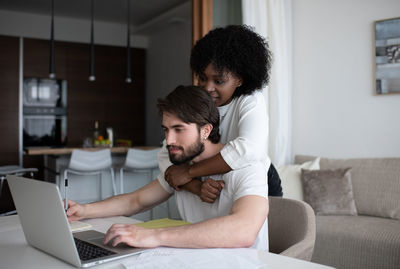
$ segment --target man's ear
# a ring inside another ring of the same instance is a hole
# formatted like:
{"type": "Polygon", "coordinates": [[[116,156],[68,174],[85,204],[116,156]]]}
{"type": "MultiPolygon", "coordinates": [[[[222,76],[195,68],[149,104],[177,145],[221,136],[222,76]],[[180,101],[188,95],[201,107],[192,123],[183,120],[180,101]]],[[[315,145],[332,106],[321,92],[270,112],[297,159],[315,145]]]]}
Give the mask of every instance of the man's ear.
{"type": "Polygon", "coordinates": [[[206,140],[209,136],[213,128],[212,124],[205,124],[201,129],[201,138],[202,140],[206,140]]]}

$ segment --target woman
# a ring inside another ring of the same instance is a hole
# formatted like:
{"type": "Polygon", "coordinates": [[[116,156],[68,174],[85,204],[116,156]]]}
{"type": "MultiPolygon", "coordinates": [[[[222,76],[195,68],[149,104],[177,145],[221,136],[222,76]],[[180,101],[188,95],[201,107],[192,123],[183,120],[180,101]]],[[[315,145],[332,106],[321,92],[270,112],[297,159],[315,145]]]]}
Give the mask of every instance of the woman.
{"type": "Polygon", "coordinates": [[[279,177],[267,154],[268,142],[268,120],[265,101],[261,91],[262,86],[268,83],[271,64],[271,55],[265,40],[245,25],[232,25],[224,28],[216,28],[198,41],[192,49],[190,62],[191,68],[198,80],[198,84],[210,93],[218,107],[221,119],[220,130],[222,143],[226,144],[220,153],[211,158],[192,165],[171,165],[168,160],[168,152],[164,145],[159,155],[160,170],[165,172],[165,180],[173,187],[178,190],[182,188],[198,195],[204,202],[213,202],[218,196],[224,184],[220,182],[208,179],[203,182],[193,178],[225,173],[235,169],[239,169],[253,162],[258,161],[264,162],[269,169],[268,174],[269,196],[283,196],[279,177]]]}

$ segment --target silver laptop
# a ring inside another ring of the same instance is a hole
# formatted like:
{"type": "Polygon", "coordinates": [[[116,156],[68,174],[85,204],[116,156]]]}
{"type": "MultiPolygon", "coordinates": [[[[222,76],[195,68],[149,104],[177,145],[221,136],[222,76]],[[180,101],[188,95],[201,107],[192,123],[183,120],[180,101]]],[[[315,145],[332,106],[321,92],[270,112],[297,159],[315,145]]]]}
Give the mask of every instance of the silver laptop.
{"type": "Polygon", "coordinates": [[[7,178],[11,192],[27,242],[34,247],[49,254],[78,267],[87,267],[118,259],[143,252],[145,249],[137,248],[133,248],[126,245],[114,247],[103,245],[104,234],[93,230],[72,233],[63,207],[63,203],[58,188],[55,184],[17,176],[8,175],[7,178]],[[86,253],[77,253],[82,248],[87,248],[86,253]]]}

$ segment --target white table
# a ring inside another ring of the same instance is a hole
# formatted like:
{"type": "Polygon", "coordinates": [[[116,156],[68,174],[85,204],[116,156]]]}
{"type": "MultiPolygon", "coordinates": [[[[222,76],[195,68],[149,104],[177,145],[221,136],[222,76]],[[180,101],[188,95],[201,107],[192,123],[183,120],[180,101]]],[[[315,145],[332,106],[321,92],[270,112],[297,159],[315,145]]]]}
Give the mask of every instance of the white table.
{"type": "MultiPolygon", "coordinates": [[[[227,259],[234,258],[238,258],[246,263],[253,263],[261,266],[255,268],[281,269],[282,268],[288,269],[293,268],[300,269],[305,268],[309,269],[318,268],[332,268],[325,266],[287,257],[253,249],[220,249],[194,250],[167,248],[158,248],[141,254],[112,262],[93,267],[91,268],[108,268],[118,269],[125,268],[123,263],[133,263],[137,262],[143,265],[147,261],[155,261],[159,268],[171,268],[167,266],[178,262],[177,257],[183,262],[187,262],[193,265],[192,260],[184,260],[185,258],[190,259],[194,257],[199,257],[204,254],[206,259],[208,254],[212,253],[207,264],[208,268],[221,268],[221,261],[232,262],[227,259]],[[173,256],[180,253],[185,253],[185,255],[173,256]]],[[[0,217],[0,268],[11,268],[15,269],[30,268],[51,269],[76,268],[70,265],[28,245],[26,241],[17,215],[12,216],[0,217]]],[[[104,233],[113,223],[137,223],[140,221],[125,217],[113,217],[109,218],[86,220],[85,222],[92,224],[93,229],[104,233]]],[[[143,267],[141,268],[156,268],[154,267],[143,267]]]]}

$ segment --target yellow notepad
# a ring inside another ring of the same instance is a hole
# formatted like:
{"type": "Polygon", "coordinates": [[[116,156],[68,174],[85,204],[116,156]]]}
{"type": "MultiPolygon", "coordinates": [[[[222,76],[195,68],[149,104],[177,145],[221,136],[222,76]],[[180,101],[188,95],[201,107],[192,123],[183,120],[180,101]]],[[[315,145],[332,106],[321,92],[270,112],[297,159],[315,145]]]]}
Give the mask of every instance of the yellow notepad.
{"type": "Polygon", "coordinates": [[[71,231],[73,232],[77,231],[84,230],[91,228],[93,226],[90,224],[78,221],[73,221],[69,223],[70,225],[71,231]]]}
{"type": "Polygon", "coordinates": [[[167,218],[161,218],[163,219],[158,219],[140,223],[134,224],[137,226],[152,229],[160,228],[177,226],[187,225],[191,223],[181,220],[175,220],[167,218]]]}

